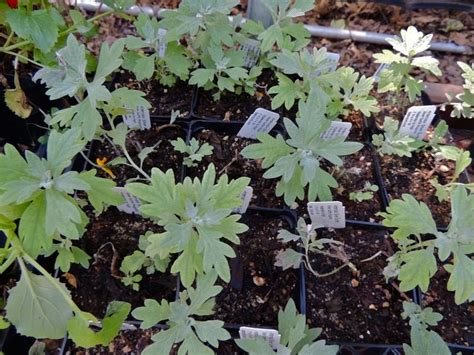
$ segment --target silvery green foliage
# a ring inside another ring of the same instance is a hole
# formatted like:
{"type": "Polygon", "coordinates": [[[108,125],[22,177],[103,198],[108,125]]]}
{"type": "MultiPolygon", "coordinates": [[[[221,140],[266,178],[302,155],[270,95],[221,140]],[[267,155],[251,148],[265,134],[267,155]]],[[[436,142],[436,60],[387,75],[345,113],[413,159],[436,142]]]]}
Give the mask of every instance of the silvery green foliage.
{"type": "Polygon", "coordinates": [[[367,181],[362,189],[358,190],[359,191],[350,192],[349,196],[350,200],[360,202],[368,200],[371,200],[374,196],[374,192],[378,192],[379,188],[378,186],[367,181]]]}
{"type": "Polygon", "coordinates": [[[421,93],[424,88],[424,82],[410,75],[412,69],[417,68],[437,76],[442,75],[439,66],[439,61],[431,56],[417,56],[421,53],[429,49],[433,34],[425,35],[413,26],[409,26],[407,30],[401,30],[401,37],[390,38],[385,39],[393,48],[395,52],[388,50],[383,50],[382,53],[375,54],[376,63],[383,64],[387,64],[388,68],[382,71],[380,75],[380,81],[378,85],[378,90],[380,93],[391,91],[398,93],[403,91],[407,93],[410,101],[413,102],[421,93]]]}
{"type": "Polygon", "coordinates": [[[372,112],[378,112],[376,100],[369,94],[373,87],[374,79],[361,76],[351,68],[343,67],[336,70],[337,64],[329,58],[326,48],[314,49],[312,51],[305,49],[299,52],[293,52],[284,49],[281,53],[277,53],[270,62],[284,73],[276,73],[278,80],[278,85],[271,87],[268,92],[275,95],[272,100],[272,110],[284,105],[286,109],[291,109],[297,101],[306,99],[311,91],[317,92],[320,100],[328,106],[328,115],[334,119],[341,115],[347,115],[350,108],[360,111],[366,116],[370,116],[372,112]],[[288,75],[298,75],[297,79],[293,80],[288,75]]]}
{"type": "Polygon", "coordinates": [[[322,332],[321,328],[310,328],[306,323],[306,318],[303,314],[298,314],[294,301],[290,298],[284,310],[281,309],[278,314],[278,330],[281,336],[279,346],[275,351],[264,338],[250,339],[237,339],[235,341],[239,347],[250,355],[272,355],[276,354],[285,355],[336,355],[339,350],[339,346],[335,345],[328,345],[325,340],[316,340],[322,332]]]}
{"type": "Polygon", "coordinates": [[[223,327],[225,322],[217,320],[197,320],[201,317],[214,315],[215,296],[221,292],[222,287],[214,285],[217,279],[217,273],[213,270],[206,274],[196,277],[196,287],[188,287],[185,291],[181,292],[178,300],[170,303],[164,299],[160,303],[153,299],[147,299],[144,306],[133,310],[132,315],[137,319],[142,321],[141,328],[146,329],[150,328],[161,322],[165,321],[168,328],[160,331],[152,337],[153,344],[144,349],[143,355],[169,355],[174,344],[179,344],[179,354],[194,354],[211,355],[215,354],[210,346],[217,348],[220,342],[230,339],[230,335],[223,327]]]}
{"type": "Polygon", "coordinates": [[[402,319],[409,319],[409,323],[411,328],[410,335],[411,345],[403,344],[403,348],[406,355],[449,355],[451,352],[448,347],[439,334],[428,329],[431,326],[435,326],[444,318],[441,314],[433,311],[433,309],[429,307],[423,309],[415,303],[403,301],[403,307],[404,311],[402,314],[402,319]]]}
{"type": "Polygon", "coordinates": [[[297,199],[302,200],[307,197],[309,201],[319,200],[332,200],[331,188],[336,188],[338,184],[334,177],[320,165],[323,160],[340,167],[343,163],[341,157],[347,155],[355,153],[363,147],[362,143],[352,142],[345,142],[345,137],[340,137],[324,140],[320,138],[321,134],[327,130],[332,122],[323,114],[324,110],[320,105],[319,98],[312,94],[307,103],[300,102],[299,116],[296,120],[296,124],[285,117],[284,124],[289,136],[286,140],[280,135],[273,137],[267,133],[258,133],[256,139],[260,142],[245,147],[241,153],[244,157],[252,159],[263,159],[262,166],[266,171],[263,177],[269,179],[279,178],[276,190],[276,196],[283,196],[287,205],[291,206],[297,199]]]}
{"type": "Polygon", "coordinates": [[[182,138],[179,138],[171,142],[175,150],[184,154],[188,154],[183,158],[183,164],[188,167],[194,167],[198,165],[197,163],[201,161],[204,157],[212,154],[214,147],[207,143],[200,145],[198,140],[194,138],[191,139],[188,146],[182,138]]]}
{"type": "Polygon", "coordinates": [[[186,177],[182,183],[176,183],[174,173],[170,168],[166,173],[156,168],[152,168],[151,179],[151,184],[135,183],[126,184],[126,189],[143,201],[140,210],[145,216],[152,217],[157,223],[165,228],[165,232],[148,235],[148,245],[145,249],[145,255],[152,258],[159,256],[160,260],[177,253],[177,258],[172,262],[171,273],[179,273],[184,286],[191,286],[197,275],[210,272],[215,269],[220,278],[227,282],[230,282],[230,271],[227,258],[235,257],[234,249],[226,242],[239,244],[238,234],[247,231],[247,226],[238,222],[240,215],[232,214],[233,209],[239,207],[241,203],[240,196],[249,182],[248,178],[242,177],[238,179],[229,181],[227,175],[222,175],[216,183],[216,173],[215,168],[212,163],[203,175],[202,179],[186,177]]]}
{"type": "Polygon", "coordinates": [[[155,17],[151,17],[141,12],[134,23],[139,37],[129,35],[125,40],[125,46],[130,51],[123,53],[124,61],[122,65],[124,68],[133,72],[138,80],[148,79],[155,77],[162,85],[172,86],[176,83],[177,79],[183,80],[187,80],[189,76],[189,72],[193,65],[191,54],[187,49],[178,42],[165,39],[164,31],[155,17]],[[142,53],[145,48],[148,53],[142,53]]]}
{"type": "Polygon", "coordinates": [[[124,39],[116,40],[110,47],[106,42],[102,44],[94,77],[89,82],[86,72],[87,63],[85,46],[79,43],[72,33],[68,36],[66,46],[57,52],[59,67],[46,67],[39,70],[32,80],[43,82],[48,88],[47,94],[54,100],[67,96],[76,98],[80,103],[55,112],[49,124],[51,125],[58,124],[62,127],[80,127],[83,137],[90,141],[100,130],[102,123],[101,109],[113,116],[122,115],[134,110],[139,106],[149,108],[150,104],[143,98],[144,94],[140,91],[123,88],[110,92],[105,83],[109,75],[119,68],[122,63],[121,57],[124,46],[124,39]]]}
{"type": "Polygon", "coordinates": [[[460,117],[469,118],[474,118],[474,63],[470,67],[468,64],[461,62],[456,62],[463,72],[462,76],[465,81],[463,87],[463,93],[453,96],[449,95],[448,98],[453,108],[451,113],[451,117],[462,118],[460,117]]]}
{"type": "Polygon", "coordinates": [[[386,278],[397,277],[400,281],[400,290],[404,292],[419,287],[424,293],[428,289],[431,277],[438,271],[437,257],[441,262],[441,264],[450,275],[447,286],[448,291],[454,291],[455,300],[457,304],[474,300],[474,262],[470,256],[474,251],[474,220],[471,215],[474,208],[474,194],[462,186],[458,186],[451,193],[451,220],[447,232],[439,232],[428,207],[422,202],[417,202],[413,196],[406,194],[402,195],[402,199],[393,200],[385,213],[379,213],[384,218],[383,222],[385,226],[395,228],[395,231],[391,235],[398,247],[398,251],[388,259],[389,262],[384,271],[386,278]]]}

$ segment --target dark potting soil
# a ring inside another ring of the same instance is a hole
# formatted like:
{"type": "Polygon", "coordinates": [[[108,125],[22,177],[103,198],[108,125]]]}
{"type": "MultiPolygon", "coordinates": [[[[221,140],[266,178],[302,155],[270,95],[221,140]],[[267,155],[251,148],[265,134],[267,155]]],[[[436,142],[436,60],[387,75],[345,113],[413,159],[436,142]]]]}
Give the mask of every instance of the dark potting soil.
{"type": "Polygon", "coordinates": [[[437,327],[433,327],[433,330],[437,331],[445,341],[456,344],[469,346],[474,346],[474,302],[464,303],[460,305],[456,305],[453,292],[447,290],[447,283],[449,278],[449,274],[444,268],[440,267],[438,271],[433,277],[430,282],[430,286],[427,292],[423,296],[422,304],[426,307],[432,307],[437,312],[441,313],[444,318],[440,322],[437,327]]]}
{"type": "Polygon", "coordinates": [[[183,118],[189,117],[191,110],[194,89],[195,88],[182,81],[177,81],[176,84],[171,87],[164,86],[154,79],[138,81],[130,74],[122,73],[116,79],[115,88],[126,87],[130,89],[140,90],[146,94],[146,98],[151,105],[150,114],[160,116],[171,116],[172,111],[179,111],[178,117],[183,118]]]}
{"type": "Polygon", "coordinates": [[[448,225],[450,221],[451,210],[449,201],[440,202],[435,195],[436,190],[429,181],[436,177],[441,185],[449,182],[454,170],[455,162],[446,160],[437,161],[430,152],[421,152],[413,153],[412,157],[383,156],[381,159],[381,165],[383,180],[390,198],[395,199],[401,198],[404,193],[412,194],[414,198],[427,204],[438,227],[444,227],[448,225]]]}
{"type": "Polygon", "coordinates": [[[222,92],[219,100],[214,100],[213,95],[217,90],[206,91],[202,89],[199,90],[197,104],[194,110],[194,114],[200,117],[228,120],[234,121],[239,120],[244,121],[258,108],[263,108],[272,111],[279,113],[281,117],[283,116],[293,118],[297,110],[296,108],[289,112],[282,107],[273,111],[271,105],[271,96],[266,92],[270,88],[278,83],[271,70],[265,70],[259,78],[257,82],[257,92],[252,96],[244,92],[240,95],[227,91],[222,92]]]}
{"type": "Polygon", "coordinates": [[[362,113],[357,111],[351,111],[348,116],[343,118],[342,121],[352,123],[352,127],[348,137],[346,141],[352,141],[365,142],[367,137],[365,135],[365,131],[366,127],[364,121],[364,117],[362,113]]]}
{"type": "Polygon", "coordinates": [[[250,325],[277,326],[277,316],[279,309],[284,307],[291,296],[296,300],[295,293],[298,283],[297,270],[292,269],[284,271],[274,265],[277,252],[285,246],[277,240],[278,230],[290,228],[287,221],[281,218],[268,216],[259,213],[255,215],[247,215],[242,221],[250,227],[249,231],[240,235],[240,245],[235,247],[237,258],[231,259],[232,279],[230,284],[221,283],[224,289],[217,297],[214,317],[229,323],[250,325]]]}
{"type": "Polygon", "coordinates": [[[261,166],[261,161],[247,159],[240,155],[240,152],[247,146],[257,141],[238,137],[235,135],[220,133],[205,129],[194,134],[201,144],[206,142],[214,147],[213,154],[209,156],[204,157],[201,163],[196,168],[186,168],[187,175],[200,177],[211,162],[215,165],[219,176],[226,173],[230,179],[236,179],[243,176],[251,178],[250,186],[254,188],[251,205],[262,207],[280,208],[284,207],[284,202],[282,198],[276,197],[275,192],[277,180],[273,179],[269,180],[262,177],[265,171],[261,166]]]}
{"type": "MultiPolygon", "coordinates": [[[[387,239],[384,231],[357,229],[352,226],[345,229],[326,230],[319,234],[319,238],[332,238],[344,243],[343,249],[347,257],[356,267],[358,271],[354,272],[347,267],[330,276],[317,278],[307,271],[307,302],[308,322],[312,327],[323,327],[322,335],[332,341],[365,343],[398,344],[409,341],[409,325],[400,317],[403,310],[402,302],[409,299],[410,295],[398,292],[395,283],[386,284],[382,271],[386,264],[386,258],[392,254],[391,245],[387,239]],[[382,254],[372,260],[365,262],[361,261],[374,255],[381,250],[382,254]]],[[[320,273],[326,273],[331,271],[342,264],[339,260],[316,254],[312,254],[311,261],[314,269],[320,273]]]]}
{"type": "Polygon", "coordinates": [[[144,300],[150,298],[160,300],[164,298],[170,301],[175,301],[176,277],[167,272],[163,274],[158,272],[151,275],[142,272],[143,279],[140,283],[140,292],[133,291],[131,287],[124,286],[119,277],[123,276],[119,269],[124,256],[131,255],[138,247],[139,237],[149,231],[157,233],[164,230],[152,222],[139,216],[120,212],[112,207],[97,217],[89,215],[90,220],[87,231],[76,244],[91,257],[89,270],[75,264],[69,272],[75,279],[77,283],[77,288],[70,286],[74,300],[82,310],[89,312],[98,317],[103,317],[108,303],[114,300],[125,301],[132,304],[132,309],[143,305],[144,300]]]}
{"type": "MultiPolygon", "coordinates": [[[[134,161],[138,166],[140,161],[138,155],[143,148],[148,147],[156,146],[154,150],[144,161],[143,168],[146,173],[150,174],[152,168],[156,167],[164,171],[171,169],[173,170],[177,181],[179,181],[181,173],[182,157],[181,153],[175,151],[170,141],[180,137],[185,139],[186,133],[184,129],[178,125],[174,125],[164,124],[152,121],[152,126],[150,130],[135,130],[130,132],[127,138],[127,150],[134,161]]],[[[118,147],[113,147],[108,141],[104,140],[103,142],[93,142],[90,158],[95,164],[97,159],[107,158],[107,163],[115,158],[123,155],[118,147]]],[[[115,176],[114,180],[119,186],[124,185],[128,179],[139,177],[142,178],[134,168],[124,165],[118,165],[114,166],[108,166],[112,171],[115,176]]],[[[102,170],[97,173],[102,177],[111,178],[108,174],[102,170]]]]}
{"type": "Polygon", "coordinates": [[[98,346],[89,349],[73,346],[66,352],[67,355],[71,354],[80,355],[95,355],[102,354],[104,355],[109,354],[120,355],[141,354],[145,348],[154,342],[150,339],[158,330],[148,329],[144,330],[140,329],[132,330],[121,331],[113,341],[107,346],[98,346]]]}
{"type": "MultiPolygon", "coordinates": [[[[333,190],[333,200],[342,202],[345,207],[346,218],[355,220],[372,222],[379,221],[381,218],[375,215],[382,210],[382,207],[379,192],[374,192],[372,199],[361,201],[354,201],[349,198],[351,192],[359,191],[363,189],[366,182],[368,182],[372,185],[377,185],[373,172],[374,159],[370,148],[365,147],[357,153],[343,157],[343,166],[339,168],[332,166],[325,170],[330,171],[339,183],[339,187],[333,190]]],[[[308,200],[306,199],[302,202],[298,202],[297,212],[300,217],[308,218],[307,206],[308,200]]]]}

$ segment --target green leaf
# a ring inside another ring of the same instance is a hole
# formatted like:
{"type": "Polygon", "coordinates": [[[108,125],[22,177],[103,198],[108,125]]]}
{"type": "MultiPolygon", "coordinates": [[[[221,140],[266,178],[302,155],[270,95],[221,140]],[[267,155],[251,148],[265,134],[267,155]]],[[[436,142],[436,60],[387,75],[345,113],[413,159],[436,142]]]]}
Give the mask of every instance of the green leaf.
{"type": "Polygon", "coordinates": [[[6,20],[14,32],[20,37],[31,42],[39,49],[43,52],[48,52],[55,44],[58,38],[58,23],[55,14],[58,11],[54,8],[29,11],[23,8],[7,11],[6,20]]]}
{"type": "Polygon", "coordinates": [[[472,301],[474,298],[474,261],[467,255],[459,254],[455,259],[454,265],[448,264],[445,265],[445,269],[451,274],[448,281],[447,288],[450,291],[455,291],[455,301],[458,305],[468,301],[472,301]]]}
{"type": "Polygon", "coordinates": [[[276,73],[278,80],[278,85],[271,87],[268,91],[269,94],[276,94],[272,99],[272,109],[276,109],[284,105],[287,110],[290,110],[294,106],[296,99],[304,99],[305,95],[297,81],[294,82],[289,78],[283,74],[279,73],[276,73]]]}
{"type": "Polygon", "coordinates": [[[401,281],[400,286],[400,290],[404,292],[409,291],[418,286],[423,292],[427,291],[431,277],[435,274],[438,268],[437,267],[436,259],[434,256],[434,248],[430,247],[420,250],[412,251],[403,255],[402,259],[404,263],[400,269],[399,280],[401,281]]]}
{"type": "Polygon", "coordinates": [[[37,197],[27,208],[22,216],[19,226],[19,236],[23,243],[23,246],[26,252],[33,257],[37,257],[43,247],[46,251],[52,245],[52,241],[45,232],[45,221],[46,207],[45,194],[41,193],[37,197]]]}
{"type": "Polygon", "coordinates": [[[262,338],[255,339],[236,339],[235,342],[241,349],[245,351],[250,355],[274,355],[275,353],[266,340],[262,338]]]}
{"type": "Polygon", "coordinates": [[[86,190],[89,200],[92,205],[96,211],[100,213],[104,210],[107,205],[117,206],[123,203],[123,199],[122,195],[114,190],[114,187],[117,185],[113,181],[95,176],[95,170],[89,170],[91,171],[82,172],[79,176],[81,180],[88,184],[90,188],[86,190]]]}
{"type": "Polygon", "coordinates": [[[144,303],[144,307],[135,308],[132,312],[132,316],[137,319],[142,321],[140,328],[142,329],[146,329],[150,328],[163,321],[169,318],[171,313],[168,302],[165,300],[163,300],[160,305],[156,300],[150,299],[146,299],[144,303]]]}
{"type": "Polygon", "coordinates": [[[101,323],[101,329],[95,333],[89,326],[88,318],[91,318],[89,314],[84,312],[80,315],[77,315],[69,320],[67,327],[69,333],[69,337],[79,346],[88,348],[98,345],[108,345],[113,340],[120,330],[123,322],[124,322],[130,311],[131,307],[129,303],[117,301],[114,301],[109,304],[104,318],[101,323]]]}
{"type": "Polygon", "coordinates": [[[56,280],[57,286],[62,290],[60,291],[44,276],[40,275],[36,275],[26,269],[26,267],[22,267],[22,273],[17,285],[10,290],[6,308],[6,317],[16,328],[17,332],[23,335],[40,339],[44,338],[57,339],[63,338],[66,334],[67,323],[72,316],[72,310],[68,302],[62,294],[69,296],[69,292],[63,284],[56,280]]]}

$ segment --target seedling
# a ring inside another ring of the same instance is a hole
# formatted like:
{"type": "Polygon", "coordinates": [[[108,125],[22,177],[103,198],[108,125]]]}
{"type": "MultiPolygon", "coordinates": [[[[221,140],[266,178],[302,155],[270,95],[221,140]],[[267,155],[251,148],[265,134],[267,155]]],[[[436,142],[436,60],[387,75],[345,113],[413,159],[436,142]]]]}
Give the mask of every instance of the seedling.
{"type": "Polygon", "coordinates": [[[435,326],[444,318],[441,314],[433,311],[433,309],[429,307],[423,309],[418,305],[414,303],[404,301],[403,306],[404,311],[402,314],[402,319],[409,319],[409,323],[411,328],[410,335],[411,345],[403,344],[404,354],[411,355],[431,354],[448,355],[452,353],[439,334],[429,329],[430,326],[435,326]]]}
{"type": "Polygon", "coordinates": [[[239,347],[250,355],[292,354],[297,354],[301,355],[310,354],[315,354],[336,355],[339,350],[339,346],[335,345],[328,345],[325,340],[316,340],[322,332],[322,328],[310,328],[306,323],[306,318],[303,314],[298,314],[294,301],[290,298],[283,311],[281,308],[278,313],[278,330],[281,336],[279,345],[276,351],[263,338],[249,339],[237,339],[235,341],[239,347]]]}
{"type": "Polygon", "coordinates": [[[343,248],[344,244],[333,239],[325,238],[318,238],[316,230],[319,227],[315,225],[307,225],[303,218],[299,218],[297,226],[297,230],[298,234],[294,234],[286,230],[279,230],[278,239],[285,243],[295,242],[297,245],[297,250],[289,248],[279,252],[275,265],[281,267],[285,270],[289,268],[293,268],[298,269],[302,262],[307,270],[317,277],[326,277],[334,274],[346,267],[348,267],[355,272],[357,272],[356,268],[349,260],[343,248]],[[310,253],[324,255],[338,260],[343,264],[331,271],[326,273],[320,273],[313,268],[311,260],[310,253]],[[298,251],[301,247],[302,251],[298,251]]]}
{"type": "Polygon", "coordinates": [[[382,64],[387,64],[389,67],[382,71],[380,75],[380,80],[378,84],[378,89],[379,93],[392,92],[399,94],[403,91],[408,94],[409,102],[414,102],[421,94],[425,86],[423,82],[410,75],[410,73],[414,68],[418,68],[428,73],[438,76],[442,74],[438,66],[440,61],[430,56],[417,56],[430,48],[430,44],[433,34],[425,35],[413,26],[409,26],[407,30],[401,30],[401,37],[391,38],[386,39],[396,52],[388,50],[383,50],[382,53],[374,54],[377,63],[382,64]]]}
{"type": "Polygon", "coordinates": [[[462,118],[460,117],[469,118],[474,118],[474,63],[470,67],[468,64],[461,62],[456,62],[463,72],[462,76],[465,81],[463,87],[463,93],[456,95],[447,95],[450,103],[453,107],[453,109],[451,112],[451,117],[462,118]]]}
{"type": "Polygon", "coordinates": [[[474,208],[474,194],[464,187],[458,186],[451,193],[451,222],[447,231],[443,232],[438,231],[436,225],[426,204],[417,201],[410,195],[404,194],[400,200],[393,200],[385,213],[379,213],[384,218],[383,222],[385,226],[395,228],[392,237],[398,247],[398,251],[388,259],[388,264],[383,271],[387,280],[394,277],[400,279],[400,290],[405,292],[418,287],[425,293],[428,289],[430,280],[438,269],[438,259],[444,268],[450,275],[447,286],[448,291],[454,291],[456,305],[474,299],[474,262],[470,257],[474,249],[473,235],[474,225],[474,220],[471,215],[474,208]]]}
{"type": "Polygon", "coordinates": [[[170,141],[176,151],[189,155],[183,159],[183,164],[188,167],[194,167],[198,165],[197,163],[201,161],[204,157],[212,154],[214,147],[207,143],[205,143],[200,146],[199,141],[194,138],[191,139],[189,145],[186,145],[185,141],[181,138],[176,139],[178,140],[170,141]]]}
{"type": "Polygon", "coordinates": [[[137,319],[142,321],[141,328],[146,329],[150,328],[161,322],[166,321],[168,328],[159,332],[152,337],[153,343],[143,351],[143,355],[169,354],[174,344],[179,344],[179,354],[196,354],[211,355],[215,354],[211,347],[218,348],[219,342],[230,339],[230,335],[223,327],[225,322],[218,320],[198,320],[204,316],[210,316],[214,314],[215,298],[222,290],[222,286],[216,286],[217,273],[213,270],[196,278],[196,287],[188,287],[185,291],[181,292],[178,300],[170,303],[164,299],[160,303],[153,299],[145,299],[145,306],[133,310],[132,315],[137,319]]]}
{"type": "Polygon", "coordinates": [[[373,199],[375,191],[376,193],[379,189],[378,185],[371,184],[371,183],[367,181],[362,189],[359,190],[354,192],[350,192],[349,197],[350,200],[360,202],[373,199]]]}
{"type": "Polygon", "coordinates": [[[316,95],[312,95],[307,103],[300,102],[299,116],[296,120],[296,124],[285,117],[284,124],[290,138],[286,140],[280,135],[273,137],[267,133],[257,133],[258,143],[250,145],[243,149],[241,153],[244,157],[252,159],[263,159],[262,167],[267,170],[263,176],[268,179],[279,178],[276,190],[276,196],[284,196],[285,203],[290,206],[298,199],[303,200],[306,195],[309,201],[319,200],[332,200],[331,188],[335,188],[339,185],[332,175],[323,169],[322,161],[324,160],[337,166],[343,165],[342,156],[352,154],[363,148],[362,143],[352,142],[345,142],[345,137],[340,137],[324,140],[319,137],[328,129],[331,123],[324,115],[324,110],[321,106],[316,95]],[[307,195],[304,190],[308,186],[307,195]]]}

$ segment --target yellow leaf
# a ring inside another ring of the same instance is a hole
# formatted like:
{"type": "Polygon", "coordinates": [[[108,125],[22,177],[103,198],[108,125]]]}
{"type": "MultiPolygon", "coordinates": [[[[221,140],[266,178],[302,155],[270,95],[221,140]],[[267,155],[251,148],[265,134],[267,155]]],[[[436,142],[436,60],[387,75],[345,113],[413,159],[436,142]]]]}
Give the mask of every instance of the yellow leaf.
{"type": "Polygon", "coordinates": [[[15,72],[15,79],[14,77],[15,85],[15,89],[11,89],[5,90],[5,102],[8,108],[18,116],[24,119],[28,118],[31,114],[32,110],[32,106],[28,104],[26,96],[20,85],[18,78],[18,74],[15,72]]]}

